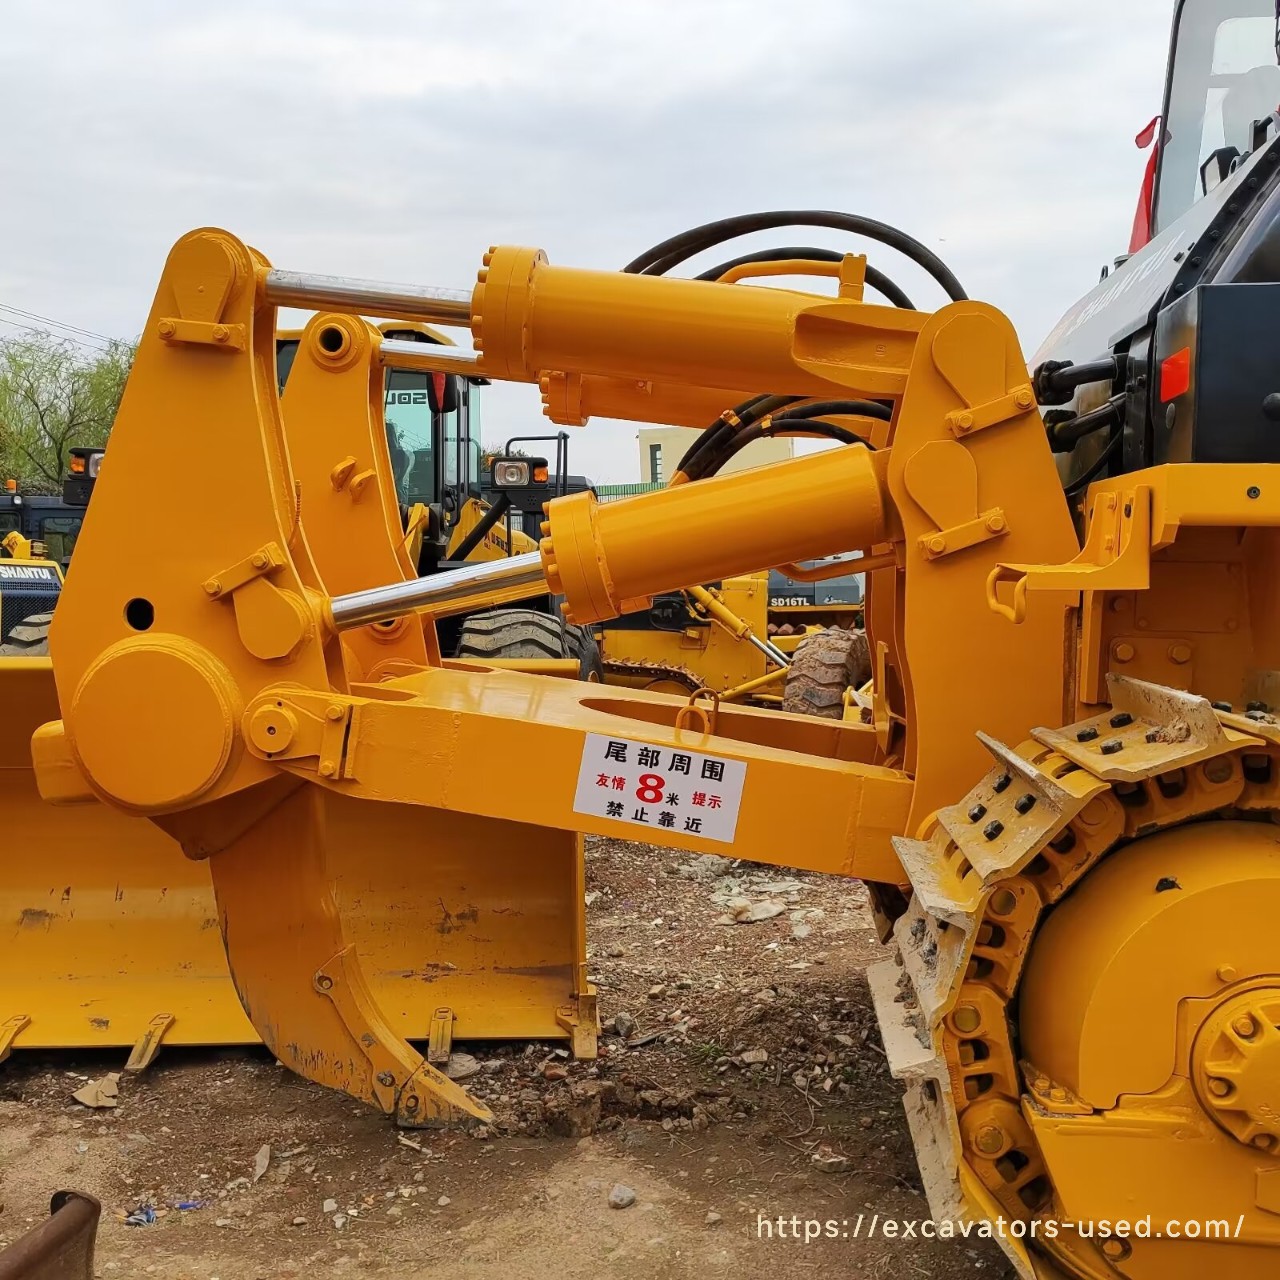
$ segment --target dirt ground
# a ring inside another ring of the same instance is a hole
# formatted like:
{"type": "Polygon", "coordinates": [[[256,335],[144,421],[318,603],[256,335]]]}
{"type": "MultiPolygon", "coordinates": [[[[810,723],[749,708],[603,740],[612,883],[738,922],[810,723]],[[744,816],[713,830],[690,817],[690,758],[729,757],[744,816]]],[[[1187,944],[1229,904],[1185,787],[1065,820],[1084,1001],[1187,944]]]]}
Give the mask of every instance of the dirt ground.
{"type": "Polygon", "coordinates": [[[594,838],[588,848],[591,961],[606,1027],[599,1061],[571,1063],[552,1045],[462,1045],[480,1064],[466,1084],[494,1110],[499,1124],[481,1133],[397,1133],[384,1118],[286,1072],[263,1051],[163,1052],[147,1074],[123,1080],[117,1109],[91,1112],[69,1098],[83,1083],[121,1065],[116,1059],[16,1054],[0,1071],[0,1246],[43,1217],[52,1190],[74,1186],[104,1202],[96,1274],[107,1278],[154,1274],[177,1280],[316,1280],[360,1274],[481,1280],[534,1276],[717,1277],[784,1269],[787,1276],[1012,1280],[996,1245],[865,1237],[871,1217],[918,1220],[928,1217],[900,1104],[879,1043],[863,970],[881,956],[860,885],[594,838]],[[793,1217],[834,1223],[837,1234],[812,1240],[790,1238],[793,1217]],[[156,1214],[150,1225],[127,1225],[125,1215],[148,1205],[156,1214]],[[635,1193],[629,1208],[609,1207],[617,1188],[635,1193]],[[765,919],[725,924],[749,904],[765,919]],[[265,1172],[253,1180],[262,1147],[270,1146],[265,1172]]]}

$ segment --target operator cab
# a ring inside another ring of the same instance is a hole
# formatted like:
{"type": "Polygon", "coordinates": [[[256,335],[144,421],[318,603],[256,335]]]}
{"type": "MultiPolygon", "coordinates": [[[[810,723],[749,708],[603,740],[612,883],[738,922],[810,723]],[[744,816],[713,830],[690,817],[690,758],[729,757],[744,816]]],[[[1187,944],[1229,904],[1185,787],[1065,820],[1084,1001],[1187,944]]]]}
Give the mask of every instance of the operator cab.
{"type": "Polygon", "coordinates": [[[1274,0],[1182,0],[1175,11],[1150,210],[1151,238],[1175,222],[1255,149],[1254,125],[1280,109],[1280,67],[1277,56],[1277,15],[1274,0]]]}

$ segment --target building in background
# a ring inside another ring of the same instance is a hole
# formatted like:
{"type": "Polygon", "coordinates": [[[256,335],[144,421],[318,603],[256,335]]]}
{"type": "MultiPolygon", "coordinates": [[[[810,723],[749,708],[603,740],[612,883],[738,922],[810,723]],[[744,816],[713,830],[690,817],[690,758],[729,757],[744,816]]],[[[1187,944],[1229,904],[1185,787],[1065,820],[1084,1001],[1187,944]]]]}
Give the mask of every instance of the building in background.
{"type": "MultiPolygon", "coordinates": [[[[680,460],[696,438],[697,432],[683,427],[645,427],[638,432],[641,482],[654,485],[666,484],[677,468],[680,460]]],[[[794,439],[789,437],[757,440],[739,452],[722,469],[722,473],[732,473],[788,459],[794,456],[794,439]]]]}

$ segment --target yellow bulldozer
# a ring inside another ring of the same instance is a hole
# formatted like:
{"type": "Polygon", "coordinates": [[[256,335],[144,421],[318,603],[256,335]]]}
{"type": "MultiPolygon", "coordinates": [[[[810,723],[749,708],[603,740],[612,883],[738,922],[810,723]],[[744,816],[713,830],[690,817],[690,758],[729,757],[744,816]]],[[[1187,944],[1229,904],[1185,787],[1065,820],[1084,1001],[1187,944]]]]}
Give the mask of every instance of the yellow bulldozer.
{"type": "Polygon", "coordinates": [[[1252,105],[1278,84],[1271,6],[1186,1],[1179,9],[1162,139],[1147,214],[1151,237],[1070,312],[1029,367],[1008,318],[966,294],[937,255],[901,231],[856,215],[788,211],[714,222],[661,243],[621,273],[561,268],[530,247],[490,248],[469,291],[284,271],[225,230],[192,231],[170,251],[51,636],[52,670],[31,668],[34,777],[49,804],[156,829],[156,886],[203,859],[217,893],[217,927],[244,1015],[284,1064],[412,1126],[486,1121],[486,1108],[409,1046],[432,1004],[451,1025],[511,1008],[591,1049],[595,1002],[581,970],[581,831],[769,863],[785,797],[792,865],[866,880],[894,955],[870,975],[886,1053],[907,1088],[907,1112],[935,1222],[987,1223],[1026,1280],[1265,1280],[1280,1258],[1280,857],[1280,628],[1275,585],[1280,554],[1280,395],[1269,344],[1280,303],[1272,246],[1280,219],[1280,124],[1252,105]],[[686,484],[605,506],[585,492],[550,501],[538,550],[422,577],[408,560],[380,410],[382,366],[399,359],[426,370],[527,383],[645,421],[680,422],[692,403],[741,406],[756,396],[889,406],[878,437],[831,416],[842,448],[723,476],[713,460],[740,428],[727,419],[705,437],[709,464],[686,484]],[[440,657],[435,621],[537,591],[563,598],[566,618],[585,627],[688,585],[861,551],[874,677],[867,722],[821,720],[440,657]],[[680,263],[737,235],[801,223],[849,230],[909,254],[949,297],[933,312],[866,300],[867,263],[845,262],[837,295],[669,275],[680,263]],[[188,537],[122,566],[115,548],[137,505],[165,476],[200,474],[212,442],[236,492],[192,486],[188,537]],[[470,329],[474,348],[393,349],[363,313],[470,329]],[[282,409],[271,367],[277,307],[317,309],[304,337],[282,409]],[[424,964],[404,930],[370,924],[370,901],[412,914],[441,950],[424,964]],[[496,742],[539,767],[493,779],[470,766],[496,742]],[[1273,38],[1216,57],[1224,27],[1244,16],[1273,38]],[[301,433],[294,405],[324,402],[323,432],[301,433]],[[531,969],[515,953],[540,928],[543,955],[531,969]],[[405,983],[433,994],[406,1017],[405,983]]]}

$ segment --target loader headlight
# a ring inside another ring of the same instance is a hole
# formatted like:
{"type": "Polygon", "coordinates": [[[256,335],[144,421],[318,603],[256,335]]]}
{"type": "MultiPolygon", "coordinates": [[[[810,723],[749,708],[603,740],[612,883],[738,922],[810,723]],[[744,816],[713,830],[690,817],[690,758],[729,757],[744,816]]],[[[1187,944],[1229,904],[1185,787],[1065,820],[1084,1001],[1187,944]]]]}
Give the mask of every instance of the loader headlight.
{"type": "Polygon", "coordinates": [[[97,479],[101,463],[105,450],[95,450],[79,448],[72,450],[68,465],[70,475],[97,479]]]}
{"type": "Polygon", "coordinates": [[[528,461],[512,460],[497,460],[493,467],[493,483],[495,488],[515,488],[528,486],[531,478],[530,465],[528,461]]]}

